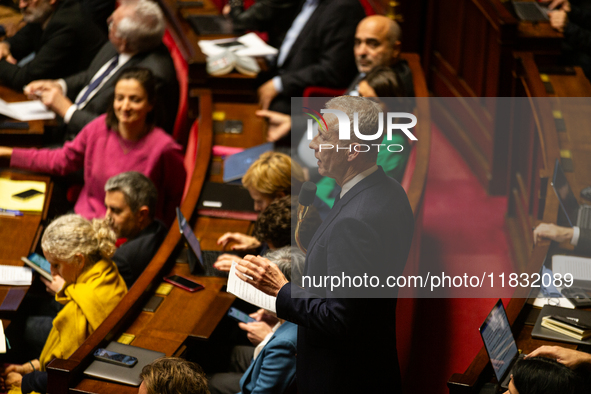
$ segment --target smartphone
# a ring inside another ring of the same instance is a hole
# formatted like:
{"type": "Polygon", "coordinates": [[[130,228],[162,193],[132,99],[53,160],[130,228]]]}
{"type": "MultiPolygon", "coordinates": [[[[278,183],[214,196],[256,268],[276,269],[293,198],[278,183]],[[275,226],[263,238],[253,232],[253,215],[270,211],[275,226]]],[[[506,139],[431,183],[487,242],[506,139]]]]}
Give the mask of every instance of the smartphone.
{"type": "Polygon", "coordinates": [[[122,354],[107,350],[103,348],[98,348],[94,353],[94,357],[98,360],[114,364],[121,366],[129,367],[133,367],[139,360],[135,357],[131,356],[122,354]]]}
{"type": "Polygon", "coordinates": [[[231,306],[228,312],[228,316],[229,316],[235,319],[240,322],[247,323],[253,322],[257,320],[249,316],[245,313],[231,306]]]}
{"type": "Polygon", "coordinates": [[[49,262],[42,256],[36,253],[31,253],[27,258],[32,262],[48,273],[51,273],[51,266],[49,262]]]}
{"type": "Polygon", "coordinates": [[[170,283],[181,288],[190,292],[195,292],[204,289],[204,286],[198,283],[183,277],[176,275],[172,275],[164,278],[165,281],[170,283]]]}
{"type": "Polygon", "coordinates": [[[25,191],[12,195],[12,197],[24,200],[26,200],[40,194],[44,194],[44,193],[35,189],[30,189],[25,191]]]}
{"type": "Polygon", "coordinates": [[[51,282],[53,282],[53,277],[51,274],[51,266],[49,262],[45,258],[40,255],[36,253],[32,253],[27,257],[22,257],[21,260],[36,271],[46,279],[51,282]]]}

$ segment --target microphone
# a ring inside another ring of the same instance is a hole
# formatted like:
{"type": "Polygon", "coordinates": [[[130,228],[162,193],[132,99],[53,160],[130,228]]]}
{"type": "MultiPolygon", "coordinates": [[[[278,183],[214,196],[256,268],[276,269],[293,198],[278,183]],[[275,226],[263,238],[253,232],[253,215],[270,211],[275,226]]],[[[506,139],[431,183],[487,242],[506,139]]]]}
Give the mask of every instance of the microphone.
{"type": "Polygon", "coordinates": [[[301,244],[300,235],[300,226],[304,219],[307,213],[309,208],[312,204],[316,196],[317,186],[313,182],[307,181],[302,185],[298,199],[299,204],[297,214],[297,223],[295,232],[295,236],[296,242],[298,246],[303,252],[305,254],[307,253],[307,249],[301,244]]]}

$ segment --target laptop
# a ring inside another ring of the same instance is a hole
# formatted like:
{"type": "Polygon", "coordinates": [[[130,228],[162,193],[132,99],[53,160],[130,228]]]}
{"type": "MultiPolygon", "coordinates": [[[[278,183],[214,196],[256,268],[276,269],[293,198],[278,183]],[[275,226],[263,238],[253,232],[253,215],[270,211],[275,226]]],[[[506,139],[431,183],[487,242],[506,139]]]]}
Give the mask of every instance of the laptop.
{"type": "Polygon", "coordinates": [[[500,298],[479,329],[483,341],[499,385],[504,389],[508,389],[513,365],[520,357],[503,304],[500,298]]]}
{"type": "Polygon", "coordinates": [[[555,168],[553,179],[551,184],[559,200],[561,208],[565,215],[571,227],[576,226],[587,229],[591,229],[591,205],[580,205],[572,190],[561,165],[559,159],[556,159],[555,168]]]}
{"type": "Polygon", "coordinates": [[[228,184],[224,183],[206,182],[204,185],[198,201],[198,209],[213,209],[227,211],[246,212],[251,213],[257,216],[258,214],[254,209],[254,202],[247,189],[240,185],[228,184]]]}
{"type": "Polygon", "coordinates": [[[179,206],[176,209],[177,218],[180,232],[188,244],[193,253],[189,252],[188,255],[188,261],[191,274],[214,277],[227,277],[228,273],[215,269],[213,266],[217,259],[223,252],[215,251],[202,251],[201,246],[199,241],[193,232],[185,217],[181,212],[179,206]]]}
{"type": "Polygon", "coordinates": [[[264,153],[273,150],[273,143],[266,143],[245,150],[241,152],[228,156],[224,161],[224,166],[223,181],[227,183],[241,179],[252,164],[264,153]]]}
{"type": "Polygon", "coordinates": [[[136,357],[139,361],[132,367],[126,367],[113,364],[98,360],[93,361],[84,373],[89,376],[132,386],[140,386],[141,383],[140,374],[144,366],[161,357],[165,357],[165,353],[150,350],[123,344],[116,342],[110,342],[106,349],[115,352],[136,357]]]}
{"type": "Polygon", "coordinates": [[[513,1],[512,3],[514,7],[516,13],[520,20],[530,22],[543,22],[549,20],[548,13],[549,11],[547,6],[542,6],[536,1],[513,1]]]}

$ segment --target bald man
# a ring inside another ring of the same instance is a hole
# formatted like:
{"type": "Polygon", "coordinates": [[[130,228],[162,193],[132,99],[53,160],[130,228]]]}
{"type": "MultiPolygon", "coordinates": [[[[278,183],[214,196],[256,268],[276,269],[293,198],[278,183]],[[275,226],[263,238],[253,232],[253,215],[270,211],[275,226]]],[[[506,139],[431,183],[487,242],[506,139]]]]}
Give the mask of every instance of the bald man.
{"type": "MultiPolygon", "coordinates": [[[[358,85],[368,72],[377,67],[389,65],[398,76],[408,97],[414,97],[414,87],[410,68],[405,60],[399,58],[401,51],[401,29],[396,22],[383,15],[374,15],[363,18],[357,26],[354,41],[354,53],[358,74],[343,95],[359,96],[358,85]]],[[[292,119],[290,115],[268,110],[258,110],[256,115],[267,118],[269,126],[267,140],[272,141],[277,141],[287,136],[292,128],[292,120],[298,125],[293,128],[304,130],[306,118],[297,116],[292,119]]]]}
{"type": "Polygon", "coordinates": [[[377,67],[384,66],[390,66],[400,79],[402,83],[407,96],[414,96],[414,89],[411,71],[406,61],[399,58],[401,51],[401,30],[399,26],[396,22],[385,16],[381,15],[373,15],[365,18],[358,24],[355,35],[354,48],[355,60],[359,74],[347,90],[345,94],[352,95],[359,95],[358,90],[358,85],[368,72],[377,67]]]}

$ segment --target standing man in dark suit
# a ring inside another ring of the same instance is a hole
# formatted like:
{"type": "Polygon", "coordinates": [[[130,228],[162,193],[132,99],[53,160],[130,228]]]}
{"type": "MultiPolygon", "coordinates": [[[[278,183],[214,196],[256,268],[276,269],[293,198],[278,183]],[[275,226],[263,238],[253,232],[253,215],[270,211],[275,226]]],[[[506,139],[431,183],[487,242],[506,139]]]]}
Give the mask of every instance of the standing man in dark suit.
{"type": "Polygon", "coordinates": [[[356,71],[352,49],[353,38],[357,23],[366,15],[358,0],[306,0],[301,3],[300,10],[286,34],[279,51],[275,66],[268,77],[272,77],[258,88],[259,101],[262,108],[287,113],[291,111],[291,97],[301,97],[306,86],[323,86],[343,89],[354,78],[356,71]]]}
{"type": "Polygon", "coordinates": [[[76,135],[84,126],[99,115],[106,112],[108,105],[112,100],[115,82],[122,71],[129,67],[143,67],[151,70],[157,80],[157,101],[155,108],[161,108],[161,119],[155,123],[170,133],[173,127],[178,107],[179,89],[175,68],[167,49],[161,42],[166,26],[162,12],[157,4],[148,0],[123,2],[110,17],[109,42],[105,44],[94,58],[87,70],[62,80],[43,80],[30,83],[24,90],[28,95],[41,97],[42,102],[64,119],[65,127],[65,138],[69,139],[76,135]]]}
{"type": "Polygon", "coordinates": [[[0,80],[9,87],[20,91],[25,85],[34,80],[44,78],[56,78],[65,77],[86,69],[96,53],[107,39],[97,26],[87,17],[81,14],[81,7],[78,0],[30,0],[20,3],[24,21],[28,23],[13,36],[0,43],[0,80]],[[22,60],[24,64],[16,64],[22,60]]]}
{"type": "Polygon", "coordinates": [[[360,97],[341,97],[330,100],[326,105],[328,109],[339,110],[348,115],[352,139],[340,141],[338,129],[344,126],[331,114],[324,115],[329,129],[320,131],[310,144],[318,160],[319,174],[334,178],[342,190],[339,199],[315,234],[308,248],[303,279],[300,286],[288,282],[275,265],[260,257],[246,256],[237,266],[238,276],[266,293],[277,297],[276,304],[277,316],[298,324],[297,363],[296,375],[299,393],[400,393],[401,385],[396,346],[395,315],[397,288],[388,286],[389,277],[397,277],[402,273],[410,249],[414,225],[413,214],[405,192],[398,182],[388,177],[376,163],[377,149],[366,152],[363,144],[369,144],[373,141],[363,141],[353,134],[354,112],[359,114],[359,131],[366,136],[375,134],[381,109],[378,104],[360,97]],[[351,278],[347,287],[345,276],[351,278]]]}

